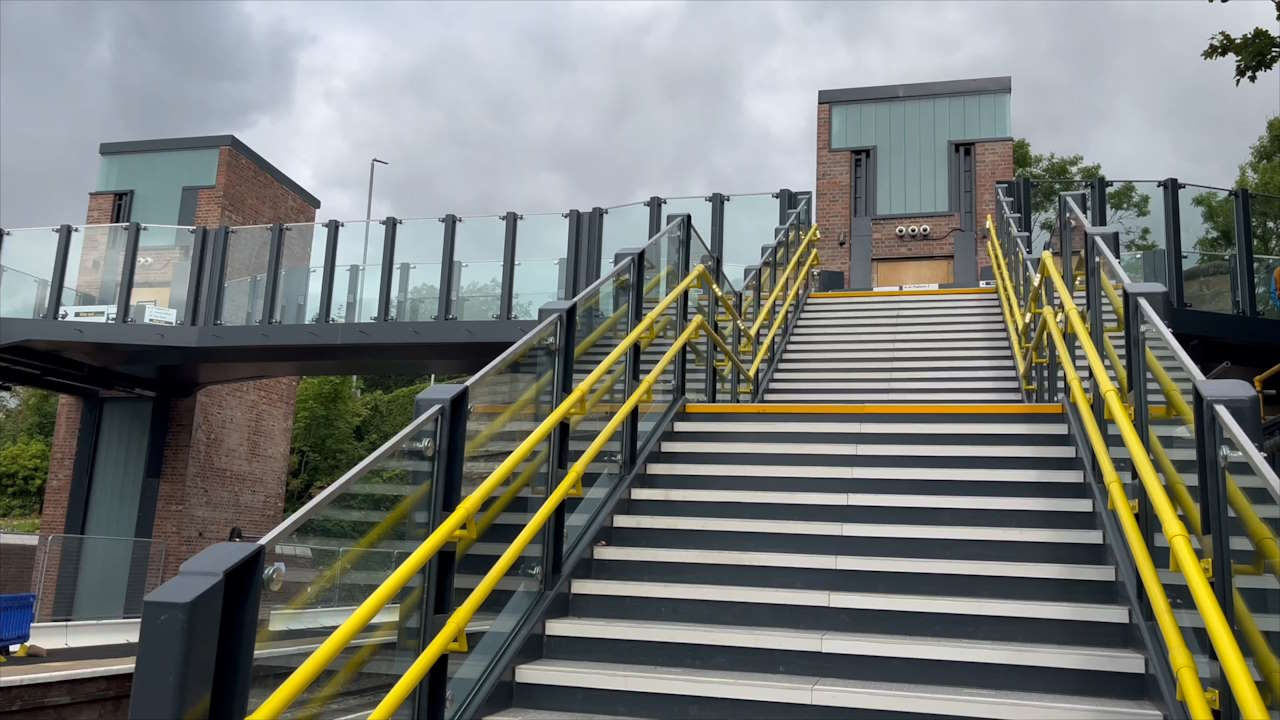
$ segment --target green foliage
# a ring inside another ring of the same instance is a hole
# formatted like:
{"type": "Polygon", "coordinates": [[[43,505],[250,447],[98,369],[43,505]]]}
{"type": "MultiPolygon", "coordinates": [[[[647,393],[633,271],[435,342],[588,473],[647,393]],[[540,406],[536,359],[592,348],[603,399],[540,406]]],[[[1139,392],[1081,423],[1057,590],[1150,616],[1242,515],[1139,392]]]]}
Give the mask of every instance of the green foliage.
{"type": "Polygon", "coordinates": [[[35,438],[51,444],[57,414],[58,395],[52,392],[29,387],[19,386],[6,393],[0,394],[0,447],[8,446],[24,438],[35,438]]]}
{"type": "MultiPolygon", "coordinates": [[[[1032,214],[1041,218],[1032,228],[1032,247],[1039,247],[1054,232],[1058,194],[1062,192],[1085,189],[1088,183],[1102,176],[1101,164],[1087,163],[1081,154],[1063,155],[1034,153],[1027,139],[1019,138],[1014,141],[1014,164],[1016,177],[1028,177],[1038,180],[1032,191],[1032,214]]],[[[1132,181],[1113,184],[1107,191],[1107,224],[1120,227],[1125,250],[1138,250],[1151,249],[1156,245],[1151,238],[1151,230],[1141,219],[1150,216],[1150,196],[1142,192],[1132,181]]]]}
{"type": "Polygon", "coordinates": [[[48,473],[50,448],[46,442],[38,438],[25,437],[0,449],[0,515],[29,515],[40,511],[43,498],[43,489],[48,473]]]}
{"type": "Polygon", "coordinates": [[[290,470],[286,488],[286,505],[289,510],[296,509],[338,477],[359,459],[359,449],[356,443],[356,429],[361,419],[359,406],[355,398],[352,380],[349,376],[303,378],[298,385],[292,439],[290,470]]]}
{"type": "MultiPolygon", "coordinates": [[[[1228,58],[1234,58],[1235,68],[1234,77],[1237,87],[1245,78],[1251,83],[1256,82],[1258,75],[1274,68],[1280,61],[1280,37],[1263,27],[1258,27],[1237,37],[1225,31],[1221,31],[1211,36],[1209,44],[1202,53],[1202,58],[1209,60],[1228,58]]],[[[1280,0],[1272,0],[1276,13],[1276,22],[1280,25],[1280,0]]]]}
{"type": "Polygon", "coordinates": [[[359,453],[361,457],[368,455],[378,448],[397,432],[405,427],[413,417],[414,397],[429,385],[425,381],[385,392],[364,393],[359,400],[361,421],[355,430],[355,439],[359,447],[359,453]]]}
{"type": "MultiPolygon", "coordinates": [[[[1254,255],[1280,255],[1280,201],[1275,198],[1280,195],[1280,116],[1268,119],[1263,133],[1251,147],[1248,157],[1240,167],[1235,184],[1236,188],[1247,187],[1255,194],[1252,205],[1252,222],[1254,255]]],[[[1203,252],[1233,252],[1235,248],[1235,233],[1234,198],[1226,193],[1205,191],[1192,196],[1191,204],[1200,210],[1203,227],[1200,237],[1193,239],[1196,249],[1203,252]]],[[[1183,238],[1184,246],[1192,238],[1183,238]]]]}

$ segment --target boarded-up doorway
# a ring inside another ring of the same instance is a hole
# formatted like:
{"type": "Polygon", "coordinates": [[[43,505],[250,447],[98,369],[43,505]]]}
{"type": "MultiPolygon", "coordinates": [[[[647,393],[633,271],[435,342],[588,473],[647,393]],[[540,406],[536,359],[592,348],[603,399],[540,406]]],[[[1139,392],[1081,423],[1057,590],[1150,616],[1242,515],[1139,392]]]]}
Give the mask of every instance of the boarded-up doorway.
{"type": "Polygon", "coordinates": [[[878,287],[917,284],[949,284],[954,282],[954,260],[950,257],[943,258],[914,258],[878,260],[873,262],[874,284],[878,287]]]}

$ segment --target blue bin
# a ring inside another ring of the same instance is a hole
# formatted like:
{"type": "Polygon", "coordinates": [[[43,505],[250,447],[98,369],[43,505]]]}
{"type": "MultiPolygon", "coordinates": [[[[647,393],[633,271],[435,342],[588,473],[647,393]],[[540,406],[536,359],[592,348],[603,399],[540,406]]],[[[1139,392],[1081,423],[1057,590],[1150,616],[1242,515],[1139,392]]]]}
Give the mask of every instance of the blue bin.
{"type": "Polygon", "coordinates": [[[6,648],[11,645],[28,643],[30,637],[30,628],[34,619],[35,603],[36,594],[28,593],[0,595],[0,647],[6,648]]]}

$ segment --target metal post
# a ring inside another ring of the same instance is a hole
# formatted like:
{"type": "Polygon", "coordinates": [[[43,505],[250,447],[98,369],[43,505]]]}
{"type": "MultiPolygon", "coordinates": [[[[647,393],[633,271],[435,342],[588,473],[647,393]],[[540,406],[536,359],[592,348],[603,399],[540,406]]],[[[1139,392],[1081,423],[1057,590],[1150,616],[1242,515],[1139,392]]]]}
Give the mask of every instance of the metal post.
{"type": "Polygon", "coordinates": [[[1110,185],[1103,175],[1093,179],[1090,189],[1089,208],[1090,224],[1096,227],[1106,226],[1108,213],[1107,200],[1107,189],[1110,185]]]}
{"type": "Polygon", "coordinates": [[[203,261],[207,270],[201,291],[201,306],[202,324],[212,326],[221,324],[222,296],[228,240],[231,229],[225,225],[218,228],[213,234],[212,241],[206,247],[206,253],[203,261]]]}
{"type": "Polygon", "coordinates": [[[397,231],[399,221],[394,216],[388,216],[382,222],[384,229],[384,238],[381,259],[377,307],[375,321],[388,321],[397,319],[396,315],[392,313],[391,298],[391,282],[394,270],[395,247],[397,231]]]}
{"type": "Polygon", "coordinates": [[[347,268],[348,278],[346,293],[346,299],[344,307],[344,323],[352,323],[357,321],[357,315],[358,299],[356,295],[358,291],[360,280],[363,274],[363,266],[359,264],[352,264],[347,268]]]}
{"type": "Polygon", "coordinates": [[[582,218],[581,211],[574,209],[566,213],[567,223],[566,256],[565,273],[564,300],[573,299],[583,288],[579,283],[583,258],[582,234],[581,230],[582,218]]]}
{"type": "Polygon", "coordinates": [[[1253,264],[1254,259],[1251,204],[1251,192],[1246,188],[1240,188],[1234,191],[1235,201],[1234,214],[1236,249],[1236,260],[1240,302],[1239,313],[1249,318],[1258,315],[1255,274],[1253,264]]]}
{"type": "Polygon", "coordinates": [[[332,322],[332,297],[334,281],[336,270],[336,258],[340,224],[337,220],[331,219],[325,223],[326,231],[326,236],[322,267],[319,307],[315,322],[325,323],[332,322]]]}
{"type": "Polygon", "coordinates": [[[519,215],[514,212],[508,212],[503,215],[505,231],[499,309],[494,319],[515,319],[514,306],[514,282],[515,278],[517,237],[519,215]]]}
{"type": "MultiPolygon", "coordinates": [[[[677,232],[677,256],[678,278],[682,279],[690,268],[690,246],[691,234],[688,214],[671,219],[681,219],[677,232]]],[[[674,374],[673,402],[678,402],[686,393],[688,346],[686,345],[679,352],[674,374]]],[[[688,291],[680,294],[676,304],[676,320],[674,324],[673,342],[683,333],[688,317],[688,291]]]]}
{"type": "Polygon", "coordinates": [[[279,272],[283,247],[284,226],[279,223],[271,225],[269,231],[269,242],[263,299],[264,306],[259,317],[259,324],[274,324],[280,321],[276,312],[279,272]]]}
{"type": "Polygon", "coordinates": [[[144,598],[128,717],[140,720],[163,717],[238,718],[246,716],[263,573],[264,546],[256,543],[226,542],[209,546],[183,563],[176,575],[144,598]]]}
{"type": "Polygon", "coordinates": [[[71,225],[63,224],[57,228],[57,242],[53,267],[49,287],[48,297],[45,307],[45,312],[41,315],[44,319],[57,320],[60,311],[62,291],[65,283],[65,272],[68,261],[71,238],[71,234],[75,231],[71,225]]]}
{"type": "Polygon", "coordinates": [[[648,234],[645,240],[645,244],[657,234],[663,227],[662,220],[662,207],[666,202],[661,196],[652,196],[644,203],[649,211],[649,219],[648,234]]]}
{"type": "MultiPolygon", "coordinates": [[[[574,300],[561,300],[544,305],[539,311],[540,320],[553,315],[560,315],[560,324],[555,349],[555,368],[552,403],[559,404],[572,391],[575,348],[577,331],[577,306],[574,300]]],[[[560,502],[545,528],[543,542],[543,590],[552,590],[562,571],[564,552],[566,505],[560,502]]],[[[553,478],[561,479],[569,466],[571,427],[567,418],[553,430],[550,446],[552,457],[548,465],[553,478]]]]}
{"type": "MultiPolygon", "coordinates": [[[[1126,371],[1131,391],[1135,426],[1145,446],[1149,446],[1151,438],[1147,375],[1146,338],[1143,332],[1143,316],[1138,300],[1145,299],[1158,313],[1163,311],[1167,303],[1167,291],[1163,284],[1140,282],[1124,284],[1124,298],[1126,371]]],[[[1131,480],[1139,506],[1138,520],[1140,529],[1149,546],[1154,545],[1155,517],[1136,471],[1131,462],[1131,480]]],[[[1149,606],[1144,604],[1144,614],[1149,617],[1151,611],[1149,606]]]]}
{"type": "Polygon", "coordinates": [[[129,312],[131,293],[133,287],[141,228],[141,224],[137,222],[130,222],[127,226],[126,241],[122,259],[121,272],[116,305],[116,323],[125,323],[130,321],[129,312]]]}
{"type": "MultiPolygon", "coordinates": [[[[727,370],[730,376],[729,385],[730,396],[729,402],[737,404],[740,400],[740,374],[730,360],[727,370]]],[[[739,354],[742,341],[741,330],[738,324],[731,322],[730,341],[729,345],[736,358],[739,354]]],[[[742,318],[744,291],[735,294],[734,301],[735,310],[742,318]]]]}
{"type": "Polygon", "coordinates": [[[720,284],[720,278],[724,277],[723,265],[724,247],[724,220],[725,204],[729,199],[725,194],[716,192],[712,194],[707,198],[711,205],[709,248],[713,256],[715,264],[713,275],[720,284]]]}
{"type": "Polygon", "coordinates": [[[1182,252],[1180,222],[1179,194],[1181,186],[1176,178],[1171,177],[1157,183],[1163,190],[1166,273],[1165,278],[1169,293],[1169,300],[1173,308],[1181,309],[1186,306],[1184,295],[1182,268],[1182,252]]]}
{"type": "Polygon", "coordinates": [[[202,276],[206,270],[203,261],[206,244],[209,240],[207,227],[199,226],[190,230],[193,236],[187,283],[187,292],[182,317],[178,319],[179,324],[190,326],[197,324],[199,315],[199,289],[202,276]]]}
{"type": "Polygon", "coordinates": [[[793,193],[789,188],[782,188],[772,195],[779,200],[778,205],[779,210],[778,217],[778,225],[786,225],[788,222],[788,215],[792,209],[793,193]]]}
{"type": "MultiPolygon", "coordinates": [[[[1099,265],[1096,246],[1097,238],[1085,234],[1085,249],[1086,300],[1091,344],[1096,348],[1102,348],[1104,318],[1101,309],[1101,292],[1100,278],[1102,271],[1099,265]]],[[[1090,389],[1093,399],[1091,403],[1093,417],[1104,438],[1107,434],[1107,425],[1104,421],[1105,417],[1104,408],[1098,388],[1098,378],[1090,372],[1090,389]]],[[[1095,477],[1101,477],[1099,467],[1095,458],[1091,455],[1091,464],[1095,477]]]]}
{"type": "Polygon", "coordinates": [[[395,314],[391,317],[403,321],[413,321],[418,319],[416,308],[411,308],[409,298],[412,270],[412,263],[402,261],[399,265],[399,272],[396,293],[395,314]]]}
{"type": "Polygon", "coordinates": [[[443,237],[438,305],[437,313],[431,318],[437,320],[454,320],[454,310],[452,300],[454,276],[454,262],[457,224],[459,221],[457,215],[450,213],[439,219],[443,224],[443,237]]]}
{"type": "MultiPolygon", "coordinates": [[[[415,416],[420,416],[435,406],[442,406],[432,478],[426,478],[432,484],[427,533],[438,527],[440,522],[455,510],[460,501],[465,454],[466,433],[469,411],[467,385],[434,385],[423,390],[415,399],[415,416]]],[[[419,626],[418,651],[424,650],[448,619],[453,609],[453,598],[456,563],[456,545],[450,544],[437,552],[424,570],[424,588],[419,626]]],[[[412,716],[417,720],[441,720],[451,704],[447,695],[449,657],[446,652],[432,667],[417,694],[412,716]]]]}
{"type": "Polygon", "coordinates": [[[602,244],[603,222],[605,211],[602,207],[594,207],[585,217],[586,253],[586,263],[582,287],[583,291],[602,276],[602,244]]]}
{"type": "MultiPolygon", "coordinates": [[[[615,255],[615,267],[630,258],[632,265],[629,290],[628,309],[629,320],[627,330],[633,330],[644,317],[644,288],[646,283],[644,248],[628,252],[621,252],[615,255]]],[[[625,421],[622,438],[622,476],[626,476],[635,468],[639,449],[639,432],[640,410],[638,405],[630,413],[625,421]]],[[[635,391],[642,377],[641,369],[642,351],[640,343],[634,343],[628,350],[626,361],[626,368],[624,396],[629,398],[635,391]]]]}
{"type": "MultiPolygon", "coordinates": [[[[1213,409],[1214,405],[1222,405],[1247,428],[1251,426],[1260,428],[1259,398],[1250,384],[1241,380],[1197,380],[1195,384],[1194,405],[1196,436],[1196,455],[1199,478],[1201,525],[1209,547],[1201,549],[1210,559],[1210,577],[1216,597],[1229,627],[1234,627],[1235,604],[1232,571],[1226,481],[1226,466],[1230,450],[1223,445],[1223,433],[1213,409]]],[[[1221,692],[1220,720],[1233,720],[1239,716],[1231,692],[1221,692]]],[[[1221,680],[1221,667],[1215,663],[1215,673],[1221,680]]]]}

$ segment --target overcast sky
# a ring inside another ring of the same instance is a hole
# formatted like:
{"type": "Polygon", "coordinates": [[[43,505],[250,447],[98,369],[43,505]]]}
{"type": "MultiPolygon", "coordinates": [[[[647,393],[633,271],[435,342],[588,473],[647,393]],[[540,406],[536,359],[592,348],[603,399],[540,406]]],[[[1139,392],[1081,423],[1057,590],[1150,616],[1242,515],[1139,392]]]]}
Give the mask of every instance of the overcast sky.
{"type": "Polygon", "coordinates": [[[392,163],[379,171],[373,215],[415,216],[565,209],[626,202],[648,196],[813,187],[816,97],[818,89],[1004,75],[1013,77],[1013,127],[1038,150],[1082,153],[1114,178],[1178,177],[1208,184],[1227,184],[1269,115],[1280,113],[1280,72],[1236,88],[1230,63],[1199,58],[1211,32],[1276,24],[1270,2],[931,3],[697,4],[306,4],[0,2],[0,225],[14,227],[82,221],[101,142],[232,132],[323,200],[319,217],[362,218],[369,157],[376,155],[392,163]]]}

